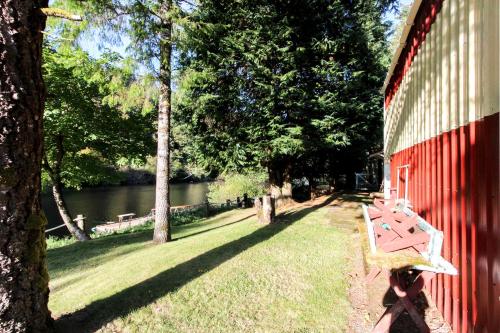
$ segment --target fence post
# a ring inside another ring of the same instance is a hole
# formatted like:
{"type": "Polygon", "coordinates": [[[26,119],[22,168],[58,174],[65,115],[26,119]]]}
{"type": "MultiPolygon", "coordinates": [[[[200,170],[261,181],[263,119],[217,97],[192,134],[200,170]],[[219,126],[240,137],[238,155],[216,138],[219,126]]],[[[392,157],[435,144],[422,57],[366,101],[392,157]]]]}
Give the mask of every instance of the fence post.
{"type": "Polygon", "coordinates": [[[79,229],[82,229],[80,230],[85,231],[85,224],[86,216],[85,218],[82,214],[78,214],[76,218],[72,221],[75,221],[79,229]]]}
{"type": "Polygon", "coordinates": [[[210,204],[208,198],[205,202],[205,216],[208,217],[210,213],[210,204]]]}

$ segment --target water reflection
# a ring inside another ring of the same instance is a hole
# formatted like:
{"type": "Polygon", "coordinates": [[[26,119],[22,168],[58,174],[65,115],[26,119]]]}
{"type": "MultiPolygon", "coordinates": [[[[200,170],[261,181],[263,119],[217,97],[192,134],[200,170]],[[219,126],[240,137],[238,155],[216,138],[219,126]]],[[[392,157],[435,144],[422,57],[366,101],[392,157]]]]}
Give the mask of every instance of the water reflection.
{"type": "MultiPolygon", "coordinates": [[[[103,221],[116,220],[117,215],[131,212],[135,213],[139,216],[146,215],[154,206],[155,197],[154,192],[155,188],[154,185],[145,185],[143,186],[126,186],[95,188],[85,189],[79,192],[73,191],[68,191],[64,193],[68,208],[73,217],[77,214],[85,214],[90,227],[103,221]]],[[[196,183],[194,184],[175,184],[171,185],[171,201],[172,205],[185,205],[202,203],[206,199],[206,195],[208,190],[208,183],[196,183]]],[[[49,221],[49,228],[59,225],[63,223],[59,215],[51,194],[46,194],[42,196],[42,204],[49,221]]],[[[62,228],[59,233],[55,232],[49,233],[52,235],[59,234],[57,235],[65,234],[67,231],[62,228]]]]}

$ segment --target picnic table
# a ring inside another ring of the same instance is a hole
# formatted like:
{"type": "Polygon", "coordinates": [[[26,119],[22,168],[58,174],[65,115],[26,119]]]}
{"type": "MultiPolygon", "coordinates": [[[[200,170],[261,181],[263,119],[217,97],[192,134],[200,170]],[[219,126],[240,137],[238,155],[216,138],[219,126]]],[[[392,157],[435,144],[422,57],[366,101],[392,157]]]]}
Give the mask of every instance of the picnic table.
{"type": "Polygon", "coordinates": [[[117,215],[118,219],[118,222],[123,222],[130,219],[132,219],[137,215],[134,213],[125,213],[127,214],[123,214],[117,215]]]}
{"type": "Polygon", "coordinates": [[[443,240],[443,232],[436,229],[412,210],[407,200],[383,200],[375,199],[373,205],[368,206],[362,205],[368,240],[369,257],[374,264],[367,277],[367,283],[371,281],[382,272],[386,274],[390,286],[398,297],[398,301],[391,307],[388,307],[373,329],[373,333],[388,332],[391,326],[402,312],[406,309],[418,328],[422,332],[430,332],[429,328],[416,309],[412,302],[422,290],[427,283],[438,274],[458,275],[457,269],[449,262],[441,256],[443,240]],[[416,272],[416,278],[410,286],[401,277],[403,272],[416,272]]]}

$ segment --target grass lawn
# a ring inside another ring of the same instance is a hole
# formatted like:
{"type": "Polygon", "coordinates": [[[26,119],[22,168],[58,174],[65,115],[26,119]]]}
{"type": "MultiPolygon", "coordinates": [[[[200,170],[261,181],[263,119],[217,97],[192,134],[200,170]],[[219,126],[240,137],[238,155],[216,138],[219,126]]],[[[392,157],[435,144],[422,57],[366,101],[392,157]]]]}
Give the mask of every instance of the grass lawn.
{"type": "MultiPolygon", "coordinates": [[[[358,213],[354,207],[342,210],[338,200],[323,198],[310,203],[289,208],[280,214],[278,224],[264,226],[257,223],[252,209],[233,210],[196,223],[175,227],[173,234],[175,241],[162,245],[151,244],[152,232],[148,231],[104,237],[80,244],[73,244],[49,250],[48,257],[51,280],[50,308],[56,320],[56,326],[60,332],[84,332],[100,330],[108,332],[342,332],[346,329],[350,308],[348,297],[348,282],[349,258],[352,251],[352,229],[337,225],[331,220],[337,209],[340,216],[350,209],[351,217],[358,213]]],[[[349,218],[342,217],[342,221],[349,223],[349,218]]]]}

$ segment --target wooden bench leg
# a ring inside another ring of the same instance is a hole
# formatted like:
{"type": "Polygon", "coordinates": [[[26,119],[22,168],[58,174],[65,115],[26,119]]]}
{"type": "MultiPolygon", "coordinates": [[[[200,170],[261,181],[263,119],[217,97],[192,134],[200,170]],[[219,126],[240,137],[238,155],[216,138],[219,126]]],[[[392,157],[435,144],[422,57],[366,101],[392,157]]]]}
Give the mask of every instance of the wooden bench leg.
{"type": "Polygon", "coordinates": [[[369,283],[370,283],[380,274],[381,270],[381,269],[377,267],[372,267],[368,275],[366,277],[366,282],[369,283]]]}
{"type": "Polygon", "coordinates": [[[421,333],[430,333],[430,330],[424,319],[419,314],[412,301],[422,290],[425,285],[435,274],[429,272],[425,272],[420,274],[414,284],[406,290],[403,290],[398,280],[392,275],[390,277],[390,284],[399,299],[394,305],[386,309],[385,313],[381,317],[372,331],[372,333],[379,333],[388,332],[391,326],[401,314],[406,309],[414,322],[421,333]]]}
{"type": "Polygon", "coordinates": [[[391,326],[396,320],[399,316],[404,310],[404,306],[403,303],[399,301],[390,307],[388,307],[372,331],[372,333],[383,333],[388,332],[391,326]]]}

